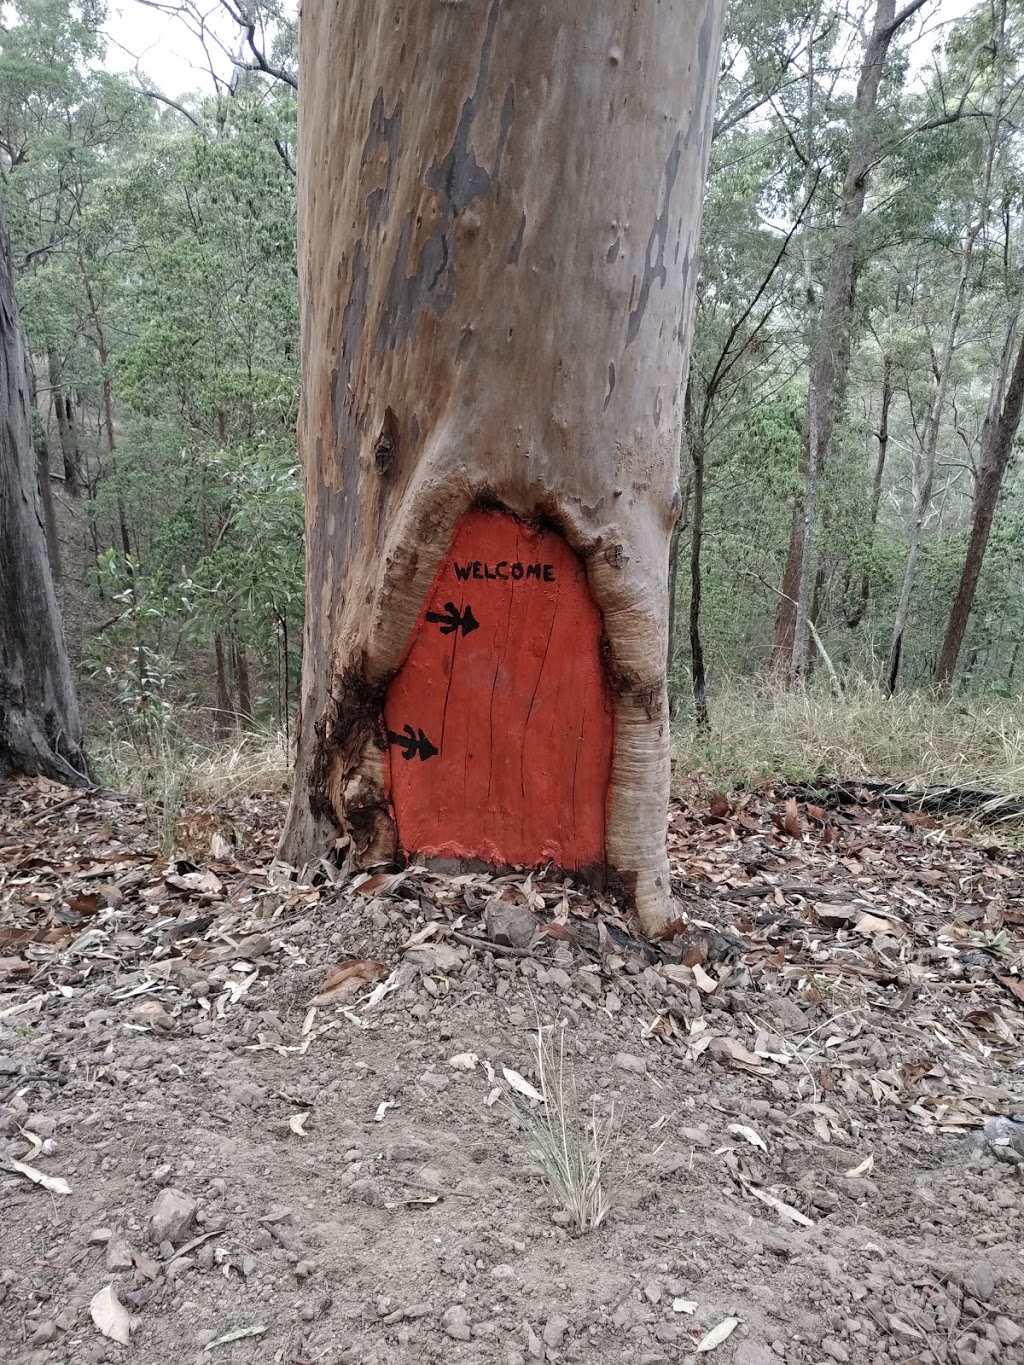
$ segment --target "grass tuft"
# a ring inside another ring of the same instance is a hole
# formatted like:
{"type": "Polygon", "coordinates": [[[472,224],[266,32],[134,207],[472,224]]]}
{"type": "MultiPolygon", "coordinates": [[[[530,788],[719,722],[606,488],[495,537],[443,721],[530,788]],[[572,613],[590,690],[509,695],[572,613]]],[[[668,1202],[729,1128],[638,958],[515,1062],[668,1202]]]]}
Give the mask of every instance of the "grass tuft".
{"type": "Polygon", "coordinates": [[[582,1233],[595,1230],[605,1221],[614,1202],[609,1178],[617,1128],[614,1110],[606,1117],[598,1114],[595,1105],[588,1120],[580,1108],[574,1072],[566,1065],[564,1031],[559,1029],[557,1045],[551,1033],[538,1026],[536,1045],[537,1073],[545,1103],[534,1111],[512,1100],[510,1105],[518,1120],[526,1150],[542,1176],[582,1233]]]}

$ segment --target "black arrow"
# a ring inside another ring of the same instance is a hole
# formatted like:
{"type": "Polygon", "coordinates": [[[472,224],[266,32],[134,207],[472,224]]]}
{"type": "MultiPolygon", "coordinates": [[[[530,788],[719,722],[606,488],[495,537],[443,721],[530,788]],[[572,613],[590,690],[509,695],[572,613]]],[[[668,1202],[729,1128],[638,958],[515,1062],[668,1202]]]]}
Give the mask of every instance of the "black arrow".
{"type": "Polygon", "coordinates": [[[388,730],[388,741],[402,750],[403,758],[408,761],[413,759],[418,755],[422,762],[438,754],[439,750],[432,744],[420,728],[417,733],[412,726],[407,724],[404,728],[404,734],[397,734],[388,730]]]}
{"type": "Polygon", "coordinates": [[[470,607],[466,606],[461,614],[455,604],[450,601],[445,603],[445,614],[433,612],[427,612],[425,618],[427,622],[439,624],[443,635],[451,634],[461,627],[463,637],[479,627],[479,623],[475,618],[470,607]]]}

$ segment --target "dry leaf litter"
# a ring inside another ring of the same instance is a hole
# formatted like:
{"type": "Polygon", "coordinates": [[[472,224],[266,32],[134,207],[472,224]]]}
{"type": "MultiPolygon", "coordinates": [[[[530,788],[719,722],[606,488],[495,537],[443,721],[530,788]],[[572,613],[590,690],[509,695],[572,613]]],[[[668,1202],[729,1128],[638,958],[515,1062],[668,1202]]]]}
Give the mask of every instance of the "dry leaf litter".
{"type": "Polygon", "coordinates": [[[104,792],[76,794],[39,779],[0,786],[0,1343],[10,1365],[115,1361],[383,1365],[408,1362],[647,1364],[703,1358],[734,1365],[1024,1362],[1024,856],[994,836],[957,828],[865,790],[829,808],[767,789],[736,798],[696,791],[672,810],[670,848],[681,919],[658,944],[645,944],[607,898],[573,888],[560,875],[446,875],[435,868],[353,875],[325,863],[302,882],[273,856],[281,802],[252,798],[178,823],[179,857],[160,857],[144,806],[104,792]],[[524,1149],[515,1106],[542,1105],[536,1029],[558,1031],[582,1103],[617,1123],[609,1216],[597,1231],[580,1237],[524,1149]]]}

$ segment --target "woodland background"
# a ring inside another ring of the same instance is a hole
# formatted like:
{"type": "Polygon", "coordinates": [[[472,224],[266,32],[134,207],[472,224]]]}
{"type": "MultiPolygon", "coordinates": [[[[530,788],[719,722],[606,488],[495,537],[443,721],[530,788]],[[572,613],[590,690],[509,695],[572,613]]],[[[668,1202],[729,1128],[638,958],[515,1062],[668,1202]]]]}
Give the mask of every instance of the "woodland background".
{"type": "MultiPolygon", "coordinates": [[[[1022,158],[1024,11],[1017,0],[986,1],[957,16],[927,5],[893,38],[870,125],[870,190],[855,224],[841,218],[851,148],[865,131],[855,92],[876,8],[817,0],[733,0],[727,19],[681,458],[683,509],[672,566],[675,609],[668,672],[682,764],[730,774],[834,772],[1024,787],[1024,477],[1016,444],[997,480],[994,522],[952,687],[936,687],[936,665],[984,484],[986,437],[1006,404],[1023,325],[1024,225],[1022,158]],[[856,284],[838,386],[836,428],[816,485],[806,609],[812,626],[806,660],[795,672],[777,647],[777,617],[791,527],[807,496],[800,451],[813,347],[840,234],[853,240],[856,284]]],[[[36,371],[35,437],[51,547],[94,763],[107,781],[180,788],[225,748],[238,781],[251,761],[285,763],[300,660],[303,604],[302,489],[295,449],[299,354],[295,254],[296,24],[288,7],[220,0],[217,26],[193,0],[167,6],[207,44],[212,61],[202,90],[158,89],[147,77],[110,74],[101,6],[88,0],[21,0],[4,6],[0,48],[0,170],[23,319],[36,371]]]]}

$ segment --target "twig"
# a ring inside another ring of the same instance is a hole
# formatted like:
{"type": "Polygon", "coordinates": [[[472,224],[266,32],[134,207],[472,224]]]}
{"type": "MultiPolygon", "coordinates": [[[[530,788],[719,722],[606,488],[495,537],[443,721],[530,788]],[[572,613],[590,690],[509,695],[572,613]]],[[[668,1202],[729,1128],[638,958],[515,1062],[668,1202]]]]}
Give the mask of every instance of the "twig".
{"type": "Polygon", "coordinates": [[[535,957],[534,953],[529,949],[521,949],[497,944],[485,939],[464,934],[451,929],[447,933],[457,942],[469,947],[491,952],[501,956],[524,957],[535,957]]]}

